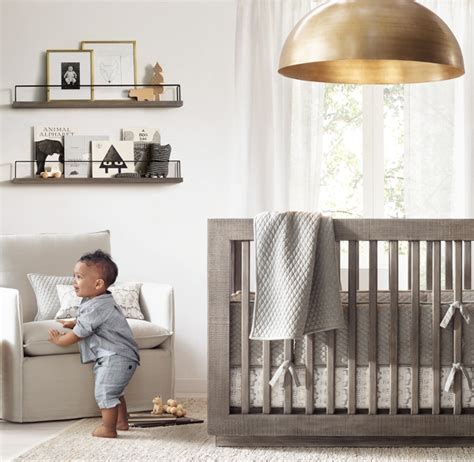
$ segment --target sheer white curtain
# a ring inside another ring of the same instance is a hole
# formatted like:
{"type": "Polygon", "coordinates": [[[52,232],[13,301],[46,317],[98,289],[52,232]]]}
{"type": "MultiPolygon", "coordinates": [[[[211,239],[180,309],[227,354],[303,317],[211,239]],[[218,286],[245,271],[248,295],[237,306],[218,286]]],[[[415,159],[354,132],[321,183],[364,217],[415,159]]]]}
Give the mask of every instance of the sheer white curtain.
{"type": "Polygon", "coordinates": [[[463,77],[443,82],[405,85],[405,194],[406,216],[422,218],[453,217],[474,217],[473,185],[474,175],[474,134],[474,78],[473,74],[474,54],[474,16],[472,0],[417,0],[422,4],[432,10],[446,22],[455,35],[462,49],[466,72],[463,77]]]}
{"type": "Polygon", "coordinates": [[[235,171],[239,181],[238,190],[235,198],[240,205],[242,215],[251,216],[263,210],[317,210],[322,145],[321,126],[321,108],[323,101],[323,85],[284,78],[277,72],[281,48],[292,27],[316,4],[310,0],[238,0],[236,40],[236,86],[239,153],[235,171]]]}

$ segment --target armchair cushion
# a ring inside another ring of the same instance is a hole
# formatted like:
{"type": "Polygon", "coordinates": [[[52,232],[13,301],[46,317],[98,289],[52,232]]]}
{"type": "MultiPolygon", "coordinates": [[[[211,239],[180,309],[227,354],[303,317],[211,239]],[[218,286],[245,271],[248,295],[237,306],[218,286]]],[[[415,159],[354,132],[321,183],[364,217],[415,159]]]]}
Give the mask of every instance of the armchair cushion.
{"type": "MultiPolygon", "coordinates": [[[[48,341],[48,333],[50,329],[56,329],[61,332],[66,332],[70,330],[65,328],[57,321],[55,320],[32,321],[23,324],[23,336],[24,352],[26,356],[41,356],[74,353],[79,353],[78,345],[76,344],[65,347],[58,346],[48,341]]],[[[132,319],[127,319],[139,349],[149,349],[157,347],[172,335],[168,330],[151,322],[147,321],[132,319]]]]}

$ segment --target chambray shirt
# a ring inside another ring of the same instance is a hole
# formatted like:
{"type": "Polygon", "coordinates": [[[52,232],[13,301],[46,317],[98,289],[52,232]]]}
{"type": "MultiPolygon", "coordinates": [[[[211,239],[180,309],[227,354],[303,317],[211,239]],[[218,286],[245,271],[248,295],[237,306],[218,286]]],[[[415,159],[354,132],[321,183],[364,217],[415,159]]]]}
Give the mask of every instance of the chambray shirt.
{"type": "Polygon", "coordinates": [[[72,331],[80,338],[79,347],[82,363],[92,362],[103,356],[115,354],[128,358],[139,363],[140,359],[139,355],[138,346],[133,337],[131,329],[119,307],[116,304],[110,292],[107,292],[103,294],[82,302],[79,308],[75,326],[72,331]]]}

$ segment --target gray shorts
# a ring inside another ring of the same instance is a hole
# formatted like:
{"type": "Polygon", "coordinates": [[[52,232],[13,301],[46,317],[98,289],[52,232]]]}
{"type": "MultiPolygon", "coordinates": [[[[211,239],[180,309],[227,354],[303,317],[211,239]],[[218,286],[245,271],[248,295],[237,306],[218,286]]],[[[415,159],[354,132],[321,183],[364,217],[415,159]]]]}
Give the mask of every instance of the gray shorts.
{"type": "Polygon", "coordinates": [[[97,359],[93,368],[95,376],[95,399],[100,409],[112,408],[120,403],[119,399],[123,394],[124,390],[131,379],[137,367],[137,362],[125,357],[116,354],[97,359]]]}

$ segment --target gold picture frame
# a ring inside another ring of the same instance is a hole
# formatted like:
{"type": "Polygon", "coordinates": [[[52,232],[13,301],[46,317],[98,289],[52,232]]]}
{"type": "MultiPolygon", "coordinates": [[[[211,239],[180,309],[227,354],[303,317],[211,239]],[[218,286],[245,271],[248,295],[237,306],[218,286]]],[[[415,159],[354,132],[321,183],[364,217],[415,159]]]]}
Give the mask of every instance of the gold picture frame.
{"type": "Polygon", "coordinates": [[[137,83],[136,40],[123,40],[121,41],[81,41],[80,46],[81,50],[89,50],[93,51],[94,69],[93,85],[101,85],[94,87],[94,95],[95,100],[129,100],[128,92],[131,88],[135,87],[137,83]],[[110,89],[106,87],[110,85],[110,89]]]}
{"type": "Polygon", "coordinates": [[[90,101],[94,100],[94,90],[92,83],[94,78],[93,55],[93,51],[89,50],[55,49],[50,49],[46,51],[46,70],[47,92],[47,101],[90,101]]]}

